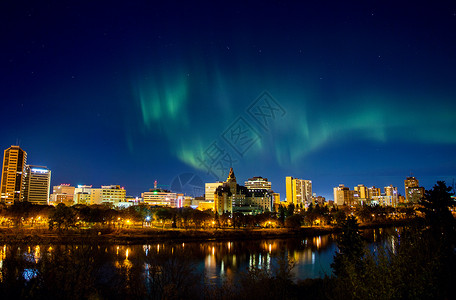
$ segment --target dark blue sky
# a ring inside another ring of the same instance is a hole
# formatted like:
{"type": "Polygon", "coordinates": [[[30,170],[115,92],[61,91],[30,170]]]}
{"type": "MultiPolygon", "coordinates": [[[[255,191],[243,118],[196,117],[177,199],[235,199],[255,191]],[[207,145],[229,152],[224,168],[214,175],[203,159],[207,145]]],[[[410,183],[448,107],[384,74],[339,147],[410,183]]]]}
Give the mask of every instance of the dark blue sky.
{"type": "Polygon", "coordinates": [[[136,196],[152,187],[154,180],[166,188],[178,174],[189,172],[198,175],[204,183],[227,178],[227,169],[232,164],[239,182],[254,176],[268,177],[273,183],[273,188],[284,196],[285,175],[312,180],[315,193],[332,199],[332,187],[342,183],[352,188],[358,184],[382,186],[393,184],[403,193],[403,180],[412,172],[427,189],[439,179],[451,184],[456,175],[456,3],[452,1],[390,2],[374,1],[310,1],[302,5],[291,1],[194,2],[102,1],[2,1],[0,5],[1,58],[0,63],[0,92],[3,122],[0,128],[0,146],[4,149],[17,142],[28,152],[28,163],[47,165],[53,172],[52,184],[119,184],[127,188],[127,194],[136,196]]]}

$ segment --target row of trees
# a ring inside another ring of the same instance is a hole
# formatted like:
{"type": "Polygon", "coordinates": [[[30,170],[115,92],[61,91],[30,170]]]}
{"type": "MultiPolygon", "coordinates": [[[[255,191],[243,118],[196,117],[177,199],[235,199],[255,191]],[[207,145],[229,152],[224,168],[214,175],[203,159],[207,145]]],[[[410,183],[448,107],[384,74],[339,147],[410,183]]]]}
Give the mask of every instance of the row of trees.
{"type": "Polygon", "coordinates": [[[76,227],[92,226],[107,227],[124,227],[136,224],[178,228],[203,228],[207,227],[224,228],[231,227],[235,228],[248,227],[286,227],[297,228],[302,226],[327,225],[339,225],[349,215],[355,215],[362,223],[383,222],[392,218],[412,217],[415,213],[414,209],[405,207],[399,208],[375,206],[365,206],[354,209],[346,207],[332,207],[316,205],[310,205],[306,210],[291,204],[287,206],[280,206],[277,212],[266,212],[255,215],[245,215],[241,213],[225,213],[220,215],[209,210],[203,211],[193,209],[189,207],[180,208],[160,207],[152,207],[148,205],[139,205],[119,210],[107,205],[75,205],[70,207],[60,204],[55,207],[51,206],[35,205],[28,202],[19,202],[10,207],[0,207],[0,217],[3,217],[2,225],[20,227],[26,224],[32,227],[38,225],[48,224],[50,228],[65,229],[76,227]]]}

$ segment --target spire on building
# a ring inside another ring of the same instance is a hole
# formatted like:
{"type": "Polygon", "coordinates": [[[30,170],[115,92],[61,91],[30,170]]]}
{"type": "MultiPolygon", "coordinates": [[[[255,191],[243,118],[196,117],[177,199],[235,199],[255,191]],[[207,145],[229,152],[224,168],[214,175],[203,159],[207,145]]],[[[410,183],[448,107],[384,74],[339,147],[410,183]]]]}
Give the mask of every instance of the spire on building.
{"type": "Polygon", "coordinates": [[[230,170],[227,180],[227,182],[236,182],[236,178],[232,167],[231,166],[230,170]]]}

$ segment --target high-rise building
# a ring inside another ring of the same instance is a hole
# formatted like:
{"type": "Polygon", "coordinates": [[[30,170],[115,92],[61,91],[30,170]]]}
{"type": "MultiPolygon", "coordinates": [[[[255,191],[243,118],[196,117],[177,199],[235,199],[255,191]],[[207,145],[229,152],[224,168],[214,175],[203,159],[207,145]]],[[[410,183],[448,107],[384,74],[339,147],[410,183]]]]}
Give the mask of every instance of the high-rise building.
{"type": "Polygon", "coordinates": [[[26,171],[24,189],[24,200],[33,203],[33,204],[48,205],[50,188],[51,176],[51,172],[46,166],[26,165],[26,171]]]}
{"type": "Polygon", "coordinates": [[[382,195],[378,196],[374,196],[372,199],[371,203],[372,205],[389,206],[394,206],[392,199],[392,196],[382,195]]]}
{"type": "Polygon", "coordinates": [[[2,174],[1,183],[1,201],[7,205],[11,205],[19,201],[23,201],[23,194],[25,174],[26,161],[27,157],[27,153],[18,146],[14,146],[14,145],[4,151],[2,174]]]}
{"type": "Polygon", "coordinates": [[[374,186],[368,188],[368,197],[369,199],[373,199],[373,197],[376,197],[381,196],[381,189],[379,188],[377,188],[374,186]]]}
{"type": "MultiPolygon", "coordinates": [[[[245,181],[245,187],[247,190],[246,195],[246,199],[244,202],[244,206],[243,211],[248,206],[253,207],[262,211],[273,211],[274,207],[274,193],[271,189],[271,182],[269,182],[267,178],[256,176],[245,181]]],[[[234,208],[238,210],[238,207],[234,208]]],[[[246,213],[252,213],[252,211],[246,213]]]]}
{"type": "Polygon", "coordinates": [[[295,205],[301,204],[304,207],[306,207],[312,203],[312,181],[309,180],[297,179],[287,175],[286,180],[286,199],[289,204],[292,203],[295,205]]]}
{"type": "Polygon", "coordinates": [[[283,202],[282,204],[280,197],[280,193],[273,193],[273,210],[277,212],[281,204],[282,205],[287,203],[283,202]]]}
{"type": "MultiPolygon", "coordinates": [[[[246,194],[246,205],[255,206],[253,207],[258,208],[262,211],[273,211],[274,209],[274,198],[275,198],[274,194],[275,194],[272,190],[264,189],[248,189],[248,191],[246,194]]],[[[279,202],[280,200],[280,195],[279,197],[279,202]]]]}
{"type": "Polygon", "coordinates": [[[92,185],[78,185],[78,187],[74,189],[74,192],[73,203],[76,204],[90,205],[93,204],[92,201],[92,185]]]}
{"type": "Polygon", "coordinates": [[[425,195],[425,191],[424,187],[408,187],[406,191],[406,203],[411,203],[415,204],[419,202],[425,195]]]}
{"type": "Polygon", "coordinates": [[[345,187],[342,183],[338,187],[334,187],[333,189],[334,193],[334,204],[339,206],[346,205],[354,205],[354,195],[355,191],[350,190],[349,187],[345,187]]]}
{"type": "Polygon", "coordinates": [[[188,196],[184,195],[183,198],[182,207],[191,207],[192,203],[194,199],[194,197],[190,196],[188,196]]]}
{"type": "Polygon", "coordinates": [[[367,187],[362,184],[358,184],[358,186],[356,186],[355,185],[354,190],[357,194],[360,201],[365,201],[369,199],[369,192],[367,187]]]}
{"type": "MultiPolygon", "coordinates": [[[[246,194],[246,200],[244,206],[248,205],[255,208],[258,208],[262,211],[274,211],[274,193],[271,189],[271,182],[269,182],[267,178],[259,177],[249,178],[245,183],[245,187],[248,191],[246,194]]],[[[279,196],[279,202],[280,200],[280,194],[279,196]]]]}
{"type": "Polygon", "coordinates": [[[249,189],[263,189],[270,190],[272,185],[271,186],[271,182],[269,182],[267,178],[259,177],[252,177],[254,178],[249,178],[248,181],[245,181],[245,187],[247,187],[249,189]]]}
{"type": "Polygon", "coordinates": [[[404,184],[406,189],[410,187],[419,187],[419,183],[418,179],[417,179],[414,177],[408,177],[404,180],[404,184]]]}
{"type": "Polygon", "coordinates": [[[214,202],[214,195],[216,188],[223,184],[223,182],[217,182],[215,183],[205,183],[205,200],[208,201],[214,202]]]}
{"type": "Polygon", "coordinates": [[[74,204],[74,200],[75,188],[69,184],[60,184],[62,185],[54,186],[53,188],[53,192],[50,196],[50,201],[49,201],[51,205],[58,205],[59,203],[63,203],[68,206],[72,206],[74,204]]]}
{"type": "Polygon", "coordinates": [[[414,177],[408,177],[404,180],[405,192],[406,202],[409,203],[418,203],[424,196],[425,191],[424,188],[419,186],[419,180],[414,177]]]}
{"type": "Polygon", "coordinates": [[[385,196],[391,197],[391,205],[394,207],[396,207],[398,203],[398,192],[397,187],[393,187],[393,185],[389,185],[391,186],[384,187],[384,190],[385,196]]]}
{"type": "Polygon", "coordinates": [[[101,186],[101,188],[92,188],[91,192],[92,196],[91,198],[92,204],[111,204],[116,207],[120,202],[125,202],[126,194],[126,190],[118,185],[110,185],[108,186],[101,186]]]}
{"type": "MultiPolygon", "coordinates": [[[[140,195],[143,199],[144,203],[154,206],[178,207],[178,194],[170,191],[158,188],[153,188],[155,189],[150,189],[149,192],[145,192],[140,195]]],[[[182,196],[183,198],[183,193],[182,196]]]]}

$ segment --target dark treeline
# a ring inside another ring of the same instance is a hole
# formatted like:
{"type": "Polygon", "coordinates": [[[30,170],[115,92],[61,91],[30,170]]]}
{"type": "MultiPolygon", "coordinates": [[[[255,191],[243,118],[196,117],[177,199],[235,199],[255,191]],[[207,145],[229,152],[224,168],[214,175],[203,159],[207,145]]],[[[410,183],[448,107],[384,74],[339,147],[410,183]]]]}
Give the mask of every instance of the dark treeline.
{"type": "Polygon", "coordinates": [[[30,227],[47,227],[51,229],[62,230],[92,228],[124,228],[135,227],[180,228],[184,229],[195,228],[275,228],[279,227],[298,228],[302,226],[328,226],[339,225],[349,215],[355,215],[363,224],[381,224],[391,220],[414,218],[416,214],[415,208],[405,206],[396,208],[379,206],[365,206],[353,208],[347,207],[330,207],[323,205],[310,205],[307,209],[291,204],[287,206],[279,206],[277,213],[268,211],[255,215],[245,215],[241,213],[224,213],[220,215],[210,210],[202,211],[188,207],[179,208],[163,207],[155,207],[144,204],[132,206],[124,209],[115,209],[109,205],[74,205],[70,207],[60,204],[55,207],[32,204],[28,202],[19,202],[9,207],[0,206],[1,225],[13,228],[30,227]]]}
{"type": "Polygon", "coordinates": [[[334,278],[321,280],[330,283],[332,293],[341,299],[453,299],[456,261],[456,223],[451,211],[455,206],[455,201],[451,197],[451,188],[446,186],[444,182],[439,181],[431,190],[427,191],[419,206],[420,217],[406,227],[405,231],[399,236],[394,236],[390,244],[380,245],[373,252],[366,250],[358,230],[358,224],[355,218],[349,217],[344,221],[341,234],[338,241],[339,252],[335,255],[333,264],[334,278]]]}
{"type": "Polygon", "coordinates": [[[258,265],[250,268],[241,274],[236,282],[226,281],[219,285],[207,284],[196,268],[191,250],[168,250],[152,254],[144,253],[144,257],[128,260],[118,259],[114,265],[108,264],[109,254],[92,242],[80,245],[67,245],[48,251],[40,257],[21,254],[20,244],[12,244],[4,248],[0,280],[0,292],[3,297],[14,299],[201,299],[451,299],[453,294],[454,271],[456,267],[456,231],[455,220],[450,210],[454,205],[449,188],[442,182],[438,182],[426,195],[420,204],[420,214],[399,235],[393,236],[388,244],[378,244],[374,251],[368,250],[359,230],[358,219],[351,215],[340,220],[341,233],[338,238],[338,248],[332,266],[333,274],[324,278],[300,281],[296,281],[292,274],[294,263],[284,252],[276,258],[277,263],[271,267],[258,265]]]}

